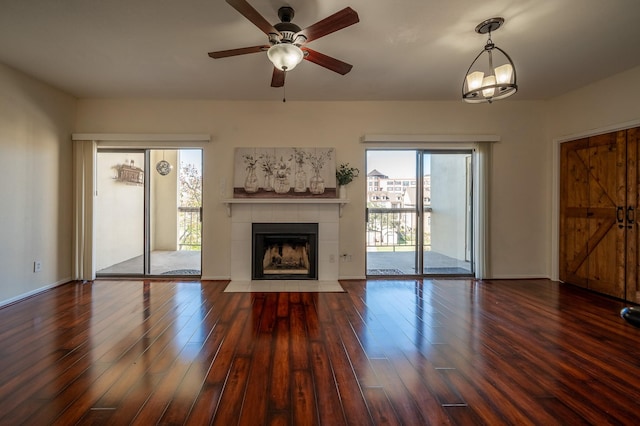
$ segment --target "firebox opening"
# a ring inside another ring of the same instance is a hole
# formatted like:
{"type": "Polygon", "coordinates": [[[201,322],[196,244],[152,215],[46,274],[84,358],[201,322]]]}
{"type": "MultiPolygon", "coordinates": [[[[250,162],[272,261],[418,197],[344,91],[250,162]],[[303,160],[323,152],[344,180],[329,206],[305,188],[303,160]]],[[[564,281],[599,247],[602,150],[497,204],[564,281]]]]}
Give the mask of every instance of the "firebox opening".
{"type": "Polygon", "coordinates": [[[296,238],[297,242],[292,239],[277,237],[267,237],[267,239],[263,261],[263,270],[264,274],[279,274],[283,272],[294,274],[308,274],[310,264],[309,261],[309,245],[304,238],[296,238]]]}
{"type": "Polygon", "coordinates": [[[261,223],[253,223],[253,262],[252,279],[317,279],[317,224],[297,223],[292,224],[280,223],[269,224],[261,223]]]}

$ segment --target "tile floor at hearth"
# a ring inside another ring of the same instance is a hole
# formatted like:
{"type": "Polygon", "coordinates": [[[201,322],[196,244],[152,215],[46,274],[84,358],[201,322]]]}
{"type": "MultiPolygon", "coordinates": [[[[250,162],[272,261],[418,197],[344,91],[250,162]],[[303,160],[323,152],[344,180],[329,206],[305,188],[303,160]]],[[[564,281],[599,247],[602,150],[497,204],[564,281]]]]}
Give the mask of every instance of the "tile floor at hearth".
{"type": "Polygon", "coordinates": [[[345,292],[338,281],[297,280],[258,280],[248,281],[232,280],[224,290],[226,292],[345,292]]]}

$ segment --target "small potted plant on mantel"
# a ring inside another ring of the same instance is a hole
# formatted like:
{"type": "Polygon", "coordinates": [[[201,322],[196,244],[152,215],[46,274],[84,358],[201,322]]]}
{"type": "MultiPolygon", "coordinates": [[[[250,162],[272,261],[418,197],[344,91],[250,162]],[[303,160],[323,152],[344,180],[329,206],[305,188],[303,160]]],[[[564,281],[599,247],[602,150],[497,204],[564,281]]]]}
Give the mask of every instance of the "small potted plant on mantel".
{"type": "Polygon", "coordinates": [[[359,176],[359,169],[350,166],[349,163],[342,163],[336,170],[336,175],[337,183],[339,187],[339,198],[344,199],[346,198],[346,185],[353,181],[354,178],[359,176]]]}

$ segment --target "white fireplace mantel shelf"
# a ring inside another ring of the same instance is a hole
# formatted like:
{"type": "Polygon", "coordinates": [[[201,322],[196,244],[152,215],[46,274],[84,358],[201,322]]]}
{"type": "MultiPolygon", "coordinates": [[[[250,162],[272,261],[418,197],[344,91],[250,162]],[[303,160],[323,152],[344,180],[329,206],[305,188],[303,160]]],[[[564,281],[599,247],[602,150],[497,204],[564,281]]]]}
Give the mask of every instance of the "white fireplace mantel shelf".
{"type": "Polygon", "coordinates": [[[344,206],[350,202],[348,199],[334,198],[234,198],[230,199],[224,199],[223,202],[227,209],[227,214],[230,218],[232,214],[232,204],[260,204],[264,205],[273,204],[336,204],[339,208],[339,217],[342,217],[342,210],[344,206]]]}

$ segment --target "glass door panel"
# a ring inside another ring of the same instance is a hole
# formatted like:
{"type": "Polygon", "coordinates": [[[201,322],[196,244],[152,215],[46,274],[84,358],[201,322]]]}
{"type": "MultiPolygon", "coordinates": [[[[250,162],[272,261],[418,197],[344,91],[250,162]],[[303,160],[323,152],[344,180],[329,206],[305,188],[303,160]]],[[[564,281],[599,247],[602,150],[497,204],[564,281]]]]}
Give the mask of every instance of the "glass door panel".
{"type": "Polygon", "coordinates": [[[202,151],[198,149],[190,150],[163,150],[155,149],[150,151],[151,164],[149,200],[150,256],[150,275],[201,275],[201,204],[202,196],[202,151]],[[165,161],[172,167],[168,173],[165,161]]]}
{"type": "Polygon", "coordinates": [[[97,274],[106,275],[144,274],[144,210],[145,206],[144,181],[144,173],[145,155],[144,151],[129,151],[123,152],[99,151],[96,160],[96,175],[95,220],[94,232],[96,269],[97,274]]]}
{"type": "Polygon", "coordinates": [[[202,150],[198,149],[185,150],[178,151],[180,168],[178,172],[179,181],[178,186],[179,195],[178,214],[178,250],[182,253],[184,273],[190,275],[196,274],[201,275],[202,214],[202,150]]]}
{"type": "Polygon", "coordinates": [[[423,153],[424,210],[423,221],[423,275],[461,275],[473,273],[471,258],[472,210],[471,152],[432,151],[423,153]]]}
{"type": "Polygon", "coordinates": [[[418,239],[417,200],[419,188],[416,184],[416,150],[367,150],[367,222],[366,226],[367,264],[367,275],[413,275],[417,274],[418,239]]]}

